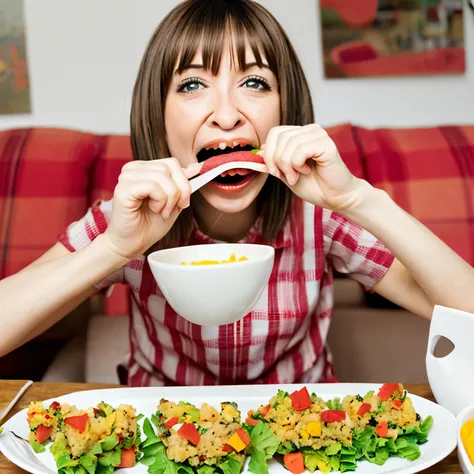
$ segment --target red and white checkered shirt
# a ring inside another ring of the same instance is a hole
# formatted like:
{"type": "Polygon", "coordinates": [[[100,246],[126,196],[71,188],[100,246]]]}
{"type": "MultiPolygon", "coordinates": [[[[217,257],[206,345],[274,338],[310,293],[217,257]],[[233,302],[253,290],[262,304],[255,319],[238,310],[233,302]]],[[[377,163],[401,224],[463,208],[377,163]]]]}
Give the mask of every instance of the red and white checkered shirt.
{"type": "MultiPolygon", "coordinates": [[[[376,238],[340,215],[295,199],[292,211],[285,226],[275,240],[269,244],[275,248],[274,267],[267,287],[250,314],[236,323],[222,326],[202,327],[189,322],[178,315],[167,303],[156,284],[145,256],[132,261],[100,283],[98,287],[105,288],[117,283],[129,283],[132,291],[128,383],[132,386],[165,385],[211,385],[215,384],[336,382],[326,341],[333,308],[333,269],[348,275],[358,281],[368,290],[383,277],[393,261],[393,256],[376,238]]],[[[106,201],[90,209],[84,218],[70,225],[59,239],[71,252],[83,247],[106,229],[111,213],[111,201],[106,201]]],[[[262,243],[260,218],[242,242],[249,243],[262,243]]],[[[213,243],[209,237],[197,230],[187,245],[213,243]]]]}

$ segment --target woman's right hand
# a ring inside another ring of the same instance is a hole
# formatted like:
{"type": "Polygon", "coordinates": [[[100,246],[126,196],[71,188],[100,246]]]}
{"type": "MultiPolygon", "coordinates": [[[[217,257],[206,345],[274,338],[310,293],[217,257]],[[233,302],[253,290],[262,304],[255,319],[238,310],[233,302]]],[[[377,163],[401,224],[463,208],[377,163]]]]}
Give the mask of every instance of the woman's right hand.
{"type": "Polygon", "coordinates": [[[114,194],[112,204],[112,216],[104,236],[107,244],[114,253],[126,259],[132,259],[142,255],[149,248],[164,237],[170,230],[182,209],[189,207],[190,203],[191,188],[188,180],[199,173],[200,166],[196,164],[184,169],[175,158],[169,158],[151,161],[133,161],[126,164],[122,169],[114,194]]]}

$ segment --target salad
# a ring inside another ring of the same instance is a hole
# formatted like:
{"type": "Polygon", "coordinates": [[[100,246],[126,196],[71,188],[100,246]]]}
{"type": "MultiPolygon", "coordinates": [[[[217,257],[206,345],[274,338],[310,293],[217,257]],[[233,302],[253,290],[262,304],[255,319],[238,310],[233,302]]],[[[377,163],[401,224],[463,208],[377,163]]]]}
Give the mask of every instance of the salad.
{"type": "Polygon", "coordinates": [[[108,474],[114,472],[116,468],[127,467],[133,467],[136,463],[140,456],[138,449],[140,442],[140,429],[137,423],[138,419],[132,406],[123,404],[116,409],[104,402],[100,403],[97,407],[91,407],[86,410],[80,409],[65,403],[52,402],[46,409],[41,402],[31,402],[27,414],[27,419],[30,431],[28,440],[35,452],[40,453],[46,450],[46,445],[50,445],[49,450],[53,454],[59,474],[108,474]]]}
{"type": "Polygon", "coordinates": [[[305,387],[290,394],[280,390],[269,402],[266,406],[261,406],[255,411],[249,412],[246,423],[254,448],[252,454],[249,469],[253,474],[268,474],[267,461],[274,457],[281,461],[292,474],[300,474],[307,470],[311,472],[356,471],[358,461],[366,460],[381,466],[392,456],[402,457],[414,462],[420,455],[419,446],[427,441],[429,432],[433,423],[432,417],[427,417],[424,421],[417,413],[402,384],[384,384],[377,393],[372,391],[366,394],[348,395],[342,399],[324,400],[315,394],[310,394],[305,387]]]}
{"type": "Polygon", "coordinates": [[[223,402],[219,411],[205,402],[200,408],[186,402],[176,403],[162,399],[151,419],[151,423],[145,418],[143,429],[147,437],[140,447],[144,457],[140,461],[147,465],[149,474],[177,473],[200,474],[240,474],[246,457],[250,451],[250,436],[241,423],[241,414],[236,404],[232,402],[223,402]],[[156,435],[152,424],[156,427],[156,435]]]}

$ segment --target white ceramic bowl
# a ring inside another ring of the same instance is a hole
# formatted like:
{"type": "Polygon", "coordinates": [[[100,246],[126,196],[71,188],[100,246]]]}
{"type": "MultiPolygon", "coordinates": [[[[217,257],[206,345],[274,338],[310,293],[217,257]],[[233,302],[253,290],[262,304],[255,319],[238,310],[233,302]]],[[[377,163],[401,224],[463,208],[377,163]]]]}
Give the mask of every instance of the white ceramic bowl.
{"type": "Polygon", "coordinates": [[[459,413],[457,417],[458,423],[458,445],[457,449],[459,461],[464,474],[474,474],[474,467],[471,462],[464,447],[463,443],[461,439],[460,433],[462,425],[467,421],[474,418],[474,405],[468,405],[459,413]]]}
{"type": "Polygon", "coordinates": [[[250,244],[208,244],[167,249],[151,253],[148,257],[151,270],[158,285],[169,304],[180,316],[196,324],[204,326],[215,326],[233,323],[244,317],[255,305],[265,289],[272,271],[274,259],[274,249],[269,246],[250,244]],[[248,257],[246,261],[224,264],[196,266],[180,264],[186,262],[208,260],[228,260],[233,252],[238,259],[243,256],[248,257]]]}

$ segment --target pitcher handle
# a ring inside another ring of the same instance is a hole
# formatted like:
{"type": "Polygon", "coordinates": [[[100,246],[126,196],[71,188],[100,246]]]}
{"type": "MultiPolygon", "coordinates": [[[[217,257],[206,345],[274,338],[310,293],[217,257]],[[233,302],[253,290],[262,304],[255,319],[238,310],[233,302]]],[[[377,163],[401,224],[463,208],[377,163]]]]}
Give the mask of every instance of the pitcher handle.
{"type": "Polygon", "coordinates": [[[466,336],[474,332],[474,314],[437,305],[434,309],[430,325],[428,345],[428,354],[433,357],[434,348],[440,337],[444,337],[448,339],[454,344],[455,348],[448,356],[452,354],[456,350],[456,346],[466,340],[466,336]]]}

